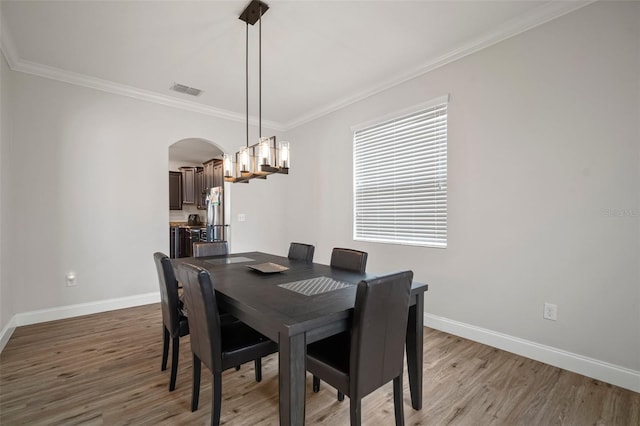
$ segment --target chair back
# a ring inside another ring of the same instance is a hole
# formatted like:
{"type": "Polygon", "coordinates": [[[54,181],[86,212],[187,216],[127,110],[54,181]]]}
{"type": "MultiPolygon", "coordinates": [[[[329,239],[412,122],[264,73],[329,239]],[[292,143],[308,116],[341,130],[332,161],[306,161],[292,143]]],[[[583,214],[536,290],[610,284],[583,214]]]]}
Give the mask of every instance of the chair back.
{"type": "Polygon", "coordinates": [[[357,289],[352,328],[350,360],[350,394],[364,396],[403,373],[404,349],[410,300],[410,294],[413,272],[406,271],[359,282],[357,289]]]}
{"type": "Polygon", "coordinates": [[[183,285],[184,293],[183,298],[189,312],[190,340],[192,352],[212,371],[222,371],[222,355],[220,321],[215,292],[209,272],[197,266],[185,263],[177,265],[178,278],[183,285]]]}
{"type": "Polygon", "coordinates": [[[193,252],[193,257],[203,257],[210,256],[229,255],[228,242],[224,241],[216,241],[214,242],[194,242],[192,248],[193,246],[192,254],[193,252]]]}
{"type": "Polygon", "coordinates": [[[332,252],[330,264],[331,267],[362,273],[365,273],[368,254],[361,251],[343,248],[334,248],[332,252]]]}
{"type": "Polygon", "coordinates": [[[179,307],[178,283],[175,277],[173,266],[169,258],[164,254],[157,251],[154,255],[154,260],[157,271],[159,283],[161,299],[161,306],[163,322],[172,337],[179,336],[179,320],[180,322],[179,307]]]}
{"type": "Polygon", "coordinates": [[[312,245],[301,243],[291,242],[288,254],[288,258],[294,260],[300,260],[305,261],[309,263],[313,262],[315,247],[312,245]]]}

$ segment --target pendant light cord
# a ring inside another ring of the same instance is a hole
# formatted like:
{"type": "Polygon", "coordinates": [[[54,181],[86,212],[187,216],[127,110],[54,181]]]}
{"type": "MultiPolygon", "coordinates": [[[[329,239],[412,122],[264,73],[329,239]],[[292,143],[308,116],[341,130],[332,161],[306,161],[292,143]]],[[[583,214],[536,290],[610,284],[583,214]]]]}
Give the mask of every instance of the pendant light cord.
{"type": "Polygon", "coordinates": [[[249,25],[247,21],[246,25],[245,42],[245,90],[246,104],[245,102],[246,108],[246,145],[248,149],[249,143],[249,99],[248,64],[248,54],[249,44],[248,40],[249,34],[249,25]]]}
{"type": "Polygon", "coordinates": [[[259,17],[258,21],[259,25],[259,138],[263,137],[262,136],[261,105],[261,64],[262,66],[261,55],[262,46],[261,41],[261,23],[262,11],[262,7],[260,4],[259,13],[259,17]]]}

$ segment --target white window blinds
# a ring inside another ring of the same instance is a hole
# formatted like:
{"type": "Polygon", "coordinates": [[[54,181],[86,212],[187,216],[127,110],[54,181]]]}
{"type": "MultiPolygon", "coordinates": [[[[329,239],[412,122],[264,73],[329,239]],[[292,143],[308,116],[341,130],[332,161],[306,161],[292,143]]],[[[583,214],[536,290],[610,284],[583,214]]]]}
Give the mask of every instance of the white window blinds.
{"type": "Polygon", "coordinates": [[[425,109],[354,132],[354,239],[368,241],[440,247],[446,247],[447,243],[447,101],[443,101],[425,109]]]}

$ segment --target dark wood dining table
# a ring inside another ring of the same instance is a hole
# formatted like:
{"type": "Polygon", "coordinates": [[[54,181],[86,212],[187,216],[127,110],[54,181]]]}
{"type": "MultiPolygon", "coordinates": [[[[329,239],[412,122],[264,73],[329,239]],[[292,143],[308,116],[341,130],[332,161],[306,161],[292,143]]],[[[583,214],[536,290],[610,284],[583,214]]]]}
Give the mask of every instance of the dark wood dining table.
{"type": "MultiPolygon", "coordinates": [[[[360,280],[374,278],[373,274],[362,274],[334,268],[327,265],[294,260],[261,252],[249,252],[213,257],[171,259],[175,265],[185,262],[202,267],[210,272],[219,305],[231,314],[279,344],[279,409],[281,425],[303,425],[305,415],[306,345],[346,330],[355,303],[356,285],[360,280]],[[324,282],[315,292],[334,287],[341,287],[316,294],[305,294],[280,286],[295,283],[292,287],[300,289],[299,282],[309,292],[308,280],[324,282]],[[281,272],[265,273],[249,268],[267,263],[272,263],[289,268],[281,272]]],[[[411,304],[406,339],[407,363],[412,406],[416,411],[422,408],[423,321],[424,293],[428,288],[427,284],[413,282],[411,292],[411,304]]]]}

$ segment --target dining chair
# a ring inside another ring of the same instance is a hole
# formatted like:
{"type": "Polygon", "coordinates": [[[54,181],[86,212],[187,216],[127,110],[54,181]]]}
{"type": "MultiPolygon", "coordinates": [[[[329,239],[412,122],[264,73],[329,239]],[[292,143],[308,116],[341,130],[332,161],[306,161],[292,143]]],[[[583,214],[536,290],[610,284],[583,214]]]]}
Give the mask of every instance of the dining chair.
{"type": "Polygon", "coordinates": [[[362,273],[365,273],[368,254],[365,252],[351,249],[341,248],[334,248],[331,255],[330,266],[336,268],[362,273]]]}
{"type": "Polygon", "coordinates": [[[261,382],[261,358],[277,351],[278,345],[242,322],[238,321],[226,324],[221,322],[217,306],[214,284],[208,271],[194,265],[183,263],[177,267],[178,278],[182,282],[185,294],[185,300],[191,320],[191,331],[190,340],[193,357],[193,366],[192,411],[197,410],[199,398],[201,362],[213,373],[212,402],[212,411],[211,424],[216,426],[220,424],[222,385],[222,371],[253,360],[255,367],[255,380],[261,382]]]}
{"type": "Polygon", "coordinates": [[[192,254],[193,252],[193,257],[199,257],[229,255],[228,241],[215,241],[213,242],[194,242],[192,248],[193,246],[192,254]]]}
{"type": "Polygon", "coordinates": [[[305,261],[309,263],[313,262],[315,247],[312,245],[301,243],[291,242],[288,254],[288,258],[294,260],[300,260],[305,261]]]}
{"type": "Polygon", "coordinates": [[[352,426],[359,426],[361,422],[361,399],[393,379],[394,406],[396,425],[404,425],[403,404],[403,387],[402,382],[405,341],[413,271],[406,271],[359,282],[357,288],[352,323],[350,330],[307,345],[307,370],[313,374],[313,392],[319,392],[320,379],[325,381],[338,390],[339,399],[343,401],[345,393],[350,399],[350,418],[352,426]]]}
{"type": "Polygon", "coordinates": [[[177,374],[179,354],[179,344],[180,338],[189,334],[189,323],[187,318],[180,309],[180,302],[178,294],[178,285],[172,264],[169,258],[161,252],[157,252],[153,254],[158,276],[161,299],[161,305],[163,325],[163,349],[161,371],[166,370],[167,364],[169,345],[169,340],[172,340],[172,351],[171,372],[169,390],[173,391],[175,387],[177,374]]]}

